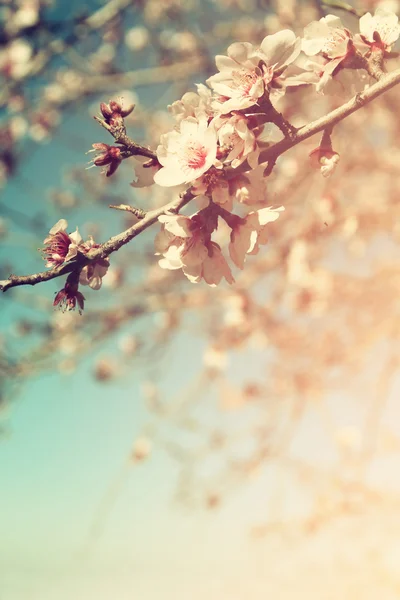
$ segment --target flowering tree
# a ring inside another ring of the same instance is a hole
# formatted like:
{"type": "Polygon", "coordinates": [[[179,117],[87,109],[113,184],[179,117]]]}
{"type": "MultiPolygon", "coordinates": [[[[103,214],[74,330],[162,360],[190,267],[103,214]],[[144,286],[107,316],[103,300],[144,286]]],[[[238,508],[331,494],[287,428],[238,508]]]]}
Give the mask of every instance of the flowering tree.
{"type": "MultiPolygon", "coordinates": [[[[50,367],[73,330],[74,360],[88,351],[88,340],[104,341],[131,322],[157,312],[162,318],[149,329],[125,339],[121,353],[128,363],[132,356],[157,357],[183,325],[183,315],[188,312],[207,341],[203,360],[195,386],[181,392],[190,402],[178,402],[167,412],[154,385],[146,384],[143,392],[156,419],[174,419],[183,429],[198,397],[212,387],[224,411],[260,409],[246,434],[256,443],[246,458],[225,460],[225,471],[205,486],[195,486],[184,468],[179,490],[183,498],[198,489],[210,508],[220,502],[220,480],[232,485],[255,472],[265,462],[282,460],[283,467],[296,473],[312,489],[313,505],[301,526],[313,529],[342,511],[360,511],[363,498],[384,505],[388,498],[375,496],[365,476],[378,444],[379,422],[397,370],[398,318],[398,143],[399,119],[396,97],[400,71],[395,45],[400,35],[398,16],[383,3],[354,7],[339,3],[326,10],[317,3],[276,3],[275,12],[263,13],[262,25],[254,18],[245,35],[228,28],[225,53],[210,61],[208,41],[192,25],[182,2],[136,4],[147,27],[136,27],[124,40],[137,52],[146,47],[159,10],[172,21],[187,18],[185,31],[176,33],[160,66],[123,74],[106,61],[100,76],[94,71],[85,78],[77,67],[68,74],[61,72],[47,86],[41,114],[31,113],[29,126],[38,136],[50,133],[63,109],[88,95],[111,92],[113,100],[101,102],[97,123],[106,131],[107,142],[93,142],[91,166],[101,168],[100,172],[80,170],[80,184],[99,198],[106,196],[111,211],[120,211],[129,224],[104,243],[71,230],[61,209],[58,222],[42,237],[46,270],[29,275],[3,274],[0,289],[10,295],[12,288],[58,280],[53,306],[84,314],[49,316],[50,326],[42,332],[34,355],[24,355],[12,365],[2,358],[8,385],[50,367]],[[322,478],[318,467],[297,463],[288,450],[303,416],[316,403],[339,452],[332,477],[322,478]],[[169,116],[152,113],[117,96],[119,85],[186,80],[196,72],[197,85],[169,105],[169,116]],[[365,404],[365,422],[356,433],[336,426],[324,402],[330,393],[354,394],[355,387],[371,397],[365,404]],[[254,346],[268,353],[267,377],[250,372],[233,385],[228,363],[250,352],[254,346]],[[113,197],[113,183],[129,164],[134,174],[135,205],[113,197]],[[111,297],[102,307],[93,307],[85,286],[111,297]],[[142,278],[139,283],[128,280],[131,268],[139,268],[142,278]],[[135,245],[150,233],[154,250],[135,245]],[[368,368],[376,352],[383,356],[379,369],[368,368]],[[132,249],[133,259],[122,258],[125,245],[132,249]],[[140,138],[130,134],[130,128],[143,129],[140,138]]],[[[37,52],[24,35],[52,35],[41,14],[42,4],[33,15],[9,8],[11,17],[0,65],[6,83],[2,97],[11,114],[4,128],[3,178],[12,177],[17,159],[18,122],[11,112],[18,102],[26,109],[22,85],[45,68],[54,56],[80,40],[83,32],[104,31],[116,46],[115,31],[129,2],[113,1],[93,14],[77,19],[65,41],[37,52]]],[[[226,434],[209,430],[205,452],[190,455],[191,464],[202,461],[208,452],[226,452],[226,434]]],[[[97,363],[95,376],[104,382],[119,373],[112,360],[97,363]]],[[[133,448],[135,460],[143,460],[150,448],[144,440],[133,448]]],[[[185,463],[189,454],[164,440],[165,447],[185,463]]],[[[240,11],[240,3],[224,2],[224,6],[240,11]]],[[[66,370],[74,367],[74,361],[61,361],[66,370]]],[[[400,442],[393,432],[385,431],[388,438],[400,442]]],[[[95,58],[101,64],[100,48],[95,58]]]]}

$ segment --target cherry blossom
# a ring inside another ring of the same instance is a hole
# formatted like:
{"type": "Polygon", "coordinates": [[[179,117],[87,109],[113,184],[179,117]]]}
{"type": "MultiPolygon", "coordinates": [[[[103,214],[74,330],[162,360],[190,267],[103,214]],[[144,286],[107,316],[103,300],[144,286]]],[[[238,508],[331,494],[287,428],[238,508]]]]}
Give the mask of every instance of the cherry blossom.
{"type": "Polygon", "coordinates": [[[235,198],[241,203],[248,205],[263,204],[267,204],[267,180],[264,176],[265,165],[259,165],[259,166],[231,180],[231,185],[233,188],[235,198]]]}
{"type": "Polygon", "coordinates": [[[259,210],[251,212],[243,219],[239,219],[237,225],[232,228],[229,250],[230,256],[235,265],[243,270],[246,254],[257,254],[259,245],[267,243],[266,225],[278,219],[283,208],[282,206],[278,208],[267,207],[259,210]]]}
{"type": "MultiPolygon", "coordinates": [[[[107,273],[109,266],[109,259],[105,258],[90,263],[82,268],[79,278],[79,283],[82,285],[87,285],[94,290],[100,289],[102,284],[102,279],[107,273]]],[[[95,243],[91,236],[88,241],[84,244],[86,252],[99,247],[99,245],[95,243]]]]}
{"type": "Polygon", "coordinates": [[[222,162],[231,163],[232,168],[236,168],[246,160],[251,168],[255,168],[258,164],[258,159],[260,152],[254,132],[249,126],[249,119],[240,114],[232,114],[234,115],[217,117],[213,122],[218,132],[219,149],[221,155],[226,154],[222,162]]]}
{"type": "Polygon", "coordinates": [[[196,84],[197,92],[188,92],[184,94],[180,100],[174,102],[168,106],[168,110],[174,117],[178,123],[189,117],[194,117],[198,119],[205,115],[211,117],[215,114],[211,106],[212,100],[212,91],[203,84],[196,84]]]}
{"type": "Polygon", "coordinates": [[[366,73],[361,69],[345,69],[337,68],[332,61],[321,55],[316,55],[309,57],[302,55],[296,63],[304,70],[300,73],[287,78],[285,82],[287,86],[292,86],[314,84],[317,92],[327,95],[346,97],[362,91],[366,86],[368,82],[366,73]]]}
{"type": "Polygon", "coordinates": [[[381,8],[377,8],[373,17],[370,12],[365,14],[359,20],[360,35],[364,42],[371,46],[383,47],[385,51],[390,52],[393,44],[398,40],[400,33],[400,28],[397,15],[381,8]]]}
{"type": "Polygon", "coordinates": [[[228,56],[217,55],[216,64],[219,72],[208,79],[207,83],[221,97],[218,101],[217,106],[221,113],[225,114],[233,110],[240,110],[248,108],[257,104],[262,96],[270,91],[274,79],[280,75],[284,68],[296,59],[300,51],[300,42],[292,31],[284,30],[269,36],[265,37],[259,49],[255,49],[251,43],[235,43],[230,46],[227,51],[228,56]]]}
{"type": "Polygon", "coordinates": [[[203,278],[205,282],[212,287],[217,286],[223,278],[230,284],[234,283],[234,279],[232,275],[231,270],[225,258],[222,253],[219,245],[212,241],[208,246],[208,253],[202,262],[189,266],[185,266],[184,271],[187,278],[193,283],[199,283],[203,278]]]}
{"type": "Polygon", "coordinates": [[[305,54],[309,56],[313,56],[320,53],[327,58],[332,60],[345,55],[348,50],[348,42],[352,36],[350,31],[344,27],[340,19],[333,15],[328,15],[318,21],[314,21],[305,27],[304,32],[304,36],[302,40],[302,49],[305,54]]]}
{"type": "Polygon", "coordinates": [[[67,231],[68,224],[65,219],[61,219],[50,229],[49,234],[44,241],[45,246],[42,250],[43,257],[46,261],[46,267],[56,267],[76,257],[79,247],[83,243],[77,227],[75,232],[68,234],[67,231]]]}
{"type": "Polygon", "coordinates": [[[30,44],[24,39],[16,39],[11,42],[8,47],[0,51],[0,72],[6,77],[17,80],[22,79],[29,71],[33,52],[30,44]]]}
{"type": "Polygon", "coordinates": [[[318,84],[319,92],[338,71],[339,66],[344,66],[346,59],[350,59],[355,53],[355,48],[351,32],[343,26],[341,20],[333,15],[328,15],[318,21],[314,21],[307,26],[304,31],[304,37],[302,41],[302,49],[305,54],[309,56],[313,56],[320,54],[324,60],[320,62],[319,74],[320,80],[318,84]]]}
{"type": "Polygon", "coordinates": [[[206,118],[202,118],[198,121],[192,117],[181,120],[180,131],[172,131],[161,136],[161,143],[157,149],[157,156],[162,168],[154,176],[154,181],[161,186],[169,187],[192,182],[206,172],[215,163],[217,150],[217,137],[214,127],[208,124],[206,118]]]}
{"type": "Polygon", "coordinates": [[[174,270],[181,268],[185,271],[185,267],[192,267],[202,263],[208,254],[205,231],[199,222],[196,222],[195,217],[187,217],[183,215],[161,215],[158,220],[162,223],[162,229],[157,235],[155,241],[156,254],[162,254],[163,258],[159,260],[159,264],[162,268],[174,270]]]}
{"type": "Polygon", "coordinates": [[[212,198],[213,202],[221,206],[230,212],[233,208],[234,194],[234,189],[232,185],[232,181],[227,180],[224,170],[212,168],[200,178],[194,182],[192,189],[192,193],[197,196],[205,195],[212,198]]]}

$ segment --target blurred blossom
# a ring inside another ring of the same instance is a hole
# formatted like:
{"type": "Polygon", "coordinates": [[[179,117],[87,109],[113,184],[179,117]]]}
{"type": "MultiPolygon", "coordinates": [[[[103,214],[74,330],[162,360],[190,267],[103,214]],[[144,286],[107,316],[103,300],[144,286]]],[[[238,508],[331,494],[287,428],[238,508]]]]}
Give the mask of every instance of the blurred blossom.
{"type": "Polygon", "coordinates": [[[139,437],[135,442],[133,447],[132,454],[132,460],[135,462],[141,462],[149,457],[152,449],[152,443],[150,439],[146,437],[139,437]]]}
{"type": "Polygon", "coordinates": [[[29,72],[30,66],[30,62],[32,55],[32,48],[28,42],[22,39],[17,39],[12,41],[6,49],[0,51],[0,71],[7,77],[18,80],[24,77],[29,72]]]}
{"type": "Polygon", "coordinates": [[[38,0],[24,0],[20,5],[17,11],[13,14],[12,19],[10,19],[11,22],[8,27],[9,30],[17,31],[26,28],[31,27],[37,23],[39,19],[39,10],[40,4],[38,0]]]}
{"type": "Polygon", "coordinates": [[[203,356],[203,360],[204,366],[208,369],[212,371],[218,372],[223,371],[226,369],[228,362],[228,358],[225,351],[223,351],[211,346],[206,349],[203,356]]]}
{"type": "Polygon", "coordinates": [[[140,342],[138,338],[134,335],[128,335],[123,337],[119,341],[119,347],[122,353],[128,357],[134,356],[137,352],[140,347],[140,342]]]}
{"type": "Polygon", "coordinates": [[[138,26],[130,29],[126,32],[125,37],[125,42],[128,48],[135,51],[138,51],[143,49],[149,44],[150,38],[149,30],[142,26],[138,26]]]}
{"type": "Polygon", "coordinates": [[[101,382],[105,382],[110,380],[116,377],[118,371],[117,366],[114,361],[111,357],[104,357],[97,360],[95,364],[94,371],[94,376],[97,381],[101,382]]]}

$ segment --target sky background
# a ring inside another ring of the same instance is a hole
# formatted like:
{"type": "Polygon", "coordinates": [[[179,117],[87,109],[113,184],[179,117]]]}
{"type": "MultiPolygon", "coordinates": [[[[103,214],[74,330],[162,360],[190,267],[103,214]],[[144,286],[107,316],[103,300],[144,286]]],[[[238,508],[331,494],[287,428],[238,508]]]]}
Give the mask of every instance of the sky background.
{"type": "MultiPolygon", "coordinates": [[[[95,358],[111,356],[128,331],[124,331],[80,361],[75,372],[64,374],[58,370],[34,377],[19,390],[15,400],[3,415],[7,433],[0,440],[0,600],[187,600],[219,600],[313,598],[394,600],[400,596],[400,546],[395,540],[400,524],[389,508],[386,513],[347,518],[312,535],[300,535],[295,528],[287,535],[250,535],[270,517],[296,518],[307,511],[309,499],[272,465],[266,466],[225,497],[222,505],[208,511],[204,506],[186,506],[175,499],[180,467],[155,439],[149,459],[135,465],[130,459],[133,443],[145,433],[151,419],[143,396],[143,383],[149,375],[134,364],[119,378],[103,384],[92,377],[95,358]],[[375,552],[383,528],[393,531],[393,539],[377,565],[375,552]],[[315,596],[316,589],[324,589],[324,595],[315,596]],[[353,543],[366,532],[359,545],[353,543]],[[370,580],[364,577],[370,568],[370,580]]],[[[17,177],[2,192],[1,205],[12,232],[0,249],[1,259],[11,258],[16,272],[36,272],[44,265],[37,250],[51,226],[64,215],[48,200],[47,189],[58,187],[69,167],[85,168],[88,158],[85,154],[92,142],[107,140],[92,118],[94,103],[66,116],[54,140],[28,149],[17,177]],[[43,223],[43,238],[11,223],[9,208],[29,218],[39,214],[43,223]]],[[[156,376],[164,397],[174,399],[178,391],[196,379],[205,348],[202,339],[189,332],[177,336],[156,376]]],[[[293,453],[329,470],[338,454],[328,441],[324,414],[317,405],[304,416],[292,444],[293,453]]],[[[0,342],[15,347],[22,342],[14,323],[26,315],[45,322],[49,313],[37,309],[38,288],[0,297],[0,342]]],[[[121,218],[105,209],[84,205],[67,215],[72,229],[83,222],[82,233],[88,232],[91,221],[99,219],[101,240],[118,230],[121,218]]],[[[366,409],[361,400],[333,394],[326,400],[336,430],[355,427],[366,409]]],[[[221,416],[215,388],[211,387],[199,412],[207,427],[221,426],[231,433],[240,428],[243,417],[240,411],[221,416]]],[[[369,474],[370,481],[398,491],[399,457],[397,453],[373,464],[369,474]]],[[[239,381],[247,374],[261,374],[268,358],[254,348],[228,369],[232,382],[239,381]]],[[[399,386],[395,381],[383,420],[400,436],[399,386]]],[[[158,110],[174,99],[166,88],[161,98],[152,90],[138,89],[139,102],[158,110]]],[[[165,435],[184,445],[184,435],[167,424],[165,435]]],[[[49,281],[40,291],[50,299],[59,285],[49,281]]],[[[66,4],[58,2],[54,16],[66,18],[66,4]]],[[[217,468],[217,459],[205,469],[204,479],[217,468]]],[[[94,292],[88,292],[89,305],[96,302],[94,292]]],[[[122,186],[131,180],[123,177],[122,186]]],[[[100,176],[94,168],[93,179],[100,176]]]]}

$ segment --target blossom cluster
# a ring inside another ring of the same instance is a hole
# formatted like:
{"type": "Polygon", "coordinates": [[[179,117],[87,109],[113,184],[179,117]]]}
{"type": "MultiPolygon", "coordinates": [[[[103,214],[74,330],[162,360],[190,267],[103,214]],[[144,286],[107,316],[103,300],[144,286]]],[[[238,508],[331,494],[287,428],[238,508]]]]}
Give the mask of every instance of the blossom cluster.
{"type": "MultiPolygon", "coordinates": [[[[84,242],[77,228],[75,232],[67,233],[68,222],[64,219],[60,219],[50,230],[48,235],[44,241],[45,246],[42,250],[43,257],[46,261],[46,267],[54,268],[62,265],[76,258],[79,252],[84,255],[91,250],[99,247],[90,236],[86,242],[84,242]]],[[[78,305],[80,310],[83,310],[85,298],[79,290],[79,284],[90,287],[95,290],[99,290],[102,284],[102,279],[107,272],[109,265],[109,260],[106,258],[91,262],[83,267],[80,271],[77,278],[74,272],[68,277],[65,287],[57,293],[54,302],[54,306],[58,306],[65,310],[72,310],[78,305]]]]}
{"type": "MultiPolygon", "coordinates": [[[[369,13],[359,19],[359,32],[354,34],[344,26],[338,17],[329,15],[307,25],[302,39],[289,29],[265,37],[259,47],[246,43],[234,43],[227,49],[227,56],[216,56],[218,72],[207,80],[207,85],[197,84],[197,93],[191,91],[168,107],[176,122],[175,128],[162,136],[157,151],[158,166],[152,165],[151,173],[144,168],[137,168],[135,188],[155,183],[163,187],[186,186],[194,196],[198,196],[203,207],[191,216],[168,214],[160,217],[161,230],[156,239],[156,253],[162,256],[159,265],[167,269],[181,269],[191,282],[198,282],[203,278],[209,285],[217,285],[223,278],[230,283],[234,281],[231,270],[220,246],[211,238],[218,227],[219,219],[223,219],[230,229],[229,256],[236,267],[242,269],[247,255],[258,253],[259,245],[267,242],[267,225],[278,218],[284,207],[274,208],[268,207],[266,179],[275,164],[263,164],[262,151],[274,144],[277,130],[285,137],[296,136],[296,130],[275,107],[290,86],[314,84],[317,92],[328,94],[359,91],[369,84],[372,78],[379,79],[384,71],[383,59],[388,56],[400,33],[397,15],[378,8],[374,16],[369,13]],[[237,207],[239,214],[233,212],[237,207]]],[[[332,149],[330,132],[326,131],[320,146],[310,153],[311,164],[327,177],[334,173],[340,155],[332,149]]]]}
{"type": "MultiPolygon", "coordinates": [[[[158,218],[162,228],[155,239],[155,250],[162,268],[170,270],[180,269],[191,282],[197,283],[203,280],[212,287],[224,280],[230,284],[234,282],[232,267],[243,269],[248,255],[255,255],[268,240],[273,224],[285,208],[269,206],[267,179],[281,153],[274,148],[279,138],[289,140],[286,149],[297,143],[297,129],[278,109],[280,101],[289,88],[312,84],[320,94],[350,94],[361,91],[385,74],[385,58],[393,56],[393,47],[400,34],[398,16],[383,9],[377,9],[374,15],[367,13],[359,19],[359,32],[351,32],[337,16],[329,15],[306,25],[302,39],[288,29],[266,36],[258,47],[248,42],[230,44],[226,55],[216,56],[217,73],[169,107],[175,122],[174,129],[162,135],[155,153],[127,138],[124,119],[132,112],[134,104],[124,109],[121,102],[100,103],[102,120],[97,118],[115,139],[116,147],[101,142],[92,145],[97,154],[92,165],[104,167],[107,176],[114,174],[123,160],[131,156],[137,157],[133,187],[140,188],[156,184],[165,188],[175,188],[177,193],[197,202],[198,210],[190,215],[166,211],[158,218]],[[224,231],[229,239],[224,247],[224,231]]],[[[51,231],[43,251],[48,267],[57,267],[99,246],[90,239],[84,243],[78,232],[68,233],[66,220],[60,220],[51,231]]],[[[55,304],[70,309],[78,305],[83,310],[84,298],[78,289],[79,284],[98,289],[109,265],[108,258],[86,263],[68,276],[65,288],[56,295],[55,304]]],[[[310,153],[310,163],[325,177],[331,176],[339,161],[339,155],[331,145],[332,125],[324,130],[320,145],[310,153]]]]}

